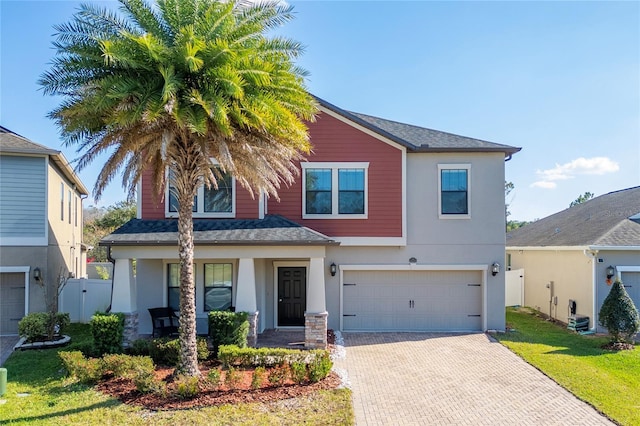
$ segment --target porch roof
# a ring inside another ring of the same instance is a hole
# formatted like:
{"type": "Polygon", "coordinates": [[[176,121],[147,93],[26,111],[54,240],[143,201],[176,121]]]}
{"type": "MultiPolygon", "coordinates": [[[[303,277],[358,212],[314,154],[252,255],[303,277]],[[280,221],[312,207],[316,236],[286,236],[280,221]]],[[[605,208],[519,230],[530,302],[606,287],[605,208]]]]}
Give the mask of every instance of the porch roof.
{"type": "MultiPolygon", "coordinates": [[[[335,245],[340,243],[325,235],[277,215],[268,215],[263,219],[194,219],[194,245],[335,245]]],[[[178,219],[151,220],[133,219],[112,233],[101,240],[99,246],[129,246],[176,245],[178,238],[178,219]]]]}

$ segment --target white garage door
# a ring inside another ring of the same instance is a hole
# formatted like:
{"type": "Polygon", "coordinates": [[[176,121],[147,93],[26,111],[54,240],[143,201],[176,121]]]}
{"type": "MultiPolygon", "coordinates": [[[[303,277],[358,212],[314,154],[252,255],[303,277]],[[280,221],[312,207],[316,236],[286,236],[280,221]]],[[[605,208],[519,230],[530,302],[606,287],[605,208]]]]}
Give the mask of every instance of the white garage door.
{"type": "Polygon", "coordinates": [[[345,271],[343,285],[343,330],[349,331],[482,331],[482,272],[478,271],[345,271]]]}
{"type": "Polygon", "coordinates": [[[25,273],[0,273],[0,335],[18,335],[18,322],[23,318],[25,311],[25,273]]]}

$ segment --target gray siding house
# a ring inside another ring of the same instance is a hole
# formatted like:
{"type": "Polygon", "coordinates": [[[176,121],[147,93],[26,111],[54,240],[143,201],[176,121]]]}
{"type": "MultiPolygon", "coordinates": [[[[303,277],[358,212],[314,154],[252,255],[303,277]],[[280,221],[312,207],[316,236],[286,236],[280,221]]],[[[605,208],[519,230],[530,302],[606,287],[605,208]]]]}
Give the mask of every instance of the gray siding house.
{"type": "Polygon", "coordinates": [[[82,199],[88,195],[88,191],[73,171],[65,157],[58,151],[33,142],[5,128],[0,125],[0,335],[18,334],[17,322],[27,313],[46,310],[42,284],[54,283],[62,271],[73,276],[83,276],[85,272],[86,256],[82,247],[82,199]],[[40,281],[33,278],[36,267],[40,275],[40,281]]]}

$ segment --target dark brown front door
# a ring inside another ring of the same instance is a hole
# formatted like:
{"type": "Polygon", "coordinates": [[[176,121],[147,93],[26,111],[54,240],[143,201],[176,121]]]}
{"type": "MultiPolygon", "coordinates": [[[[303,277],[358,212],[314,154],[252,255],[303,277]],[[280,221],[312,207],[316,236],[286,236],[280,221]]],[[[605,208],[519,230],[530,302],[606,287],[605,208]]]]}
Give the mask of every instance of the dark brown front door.
{"type": "Polygon", "coordinates": [[[306,267],[278,267],[278,326],[304,326],[304,313],[306,309],[306,267]]]}

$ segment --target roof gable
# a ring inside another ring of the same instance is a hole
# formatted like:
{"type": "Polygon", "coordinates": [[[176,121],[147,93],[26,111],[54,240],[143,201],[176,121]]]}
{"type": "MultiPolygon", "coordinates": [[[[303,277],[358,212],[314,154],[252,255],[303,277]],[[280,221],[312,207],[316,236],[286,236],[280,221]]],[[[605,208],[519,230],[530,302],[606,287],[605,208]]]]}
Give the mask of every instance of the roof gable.
{"type": "Polygon", "coordinates": [[[640,186],[602,195],[586,202],[567,209],[529,224],[523,227],[507,233],[506,243],[508,247],[563,246],[640,246],[640,223],[632,218],[640,212],[640,186]]]}

